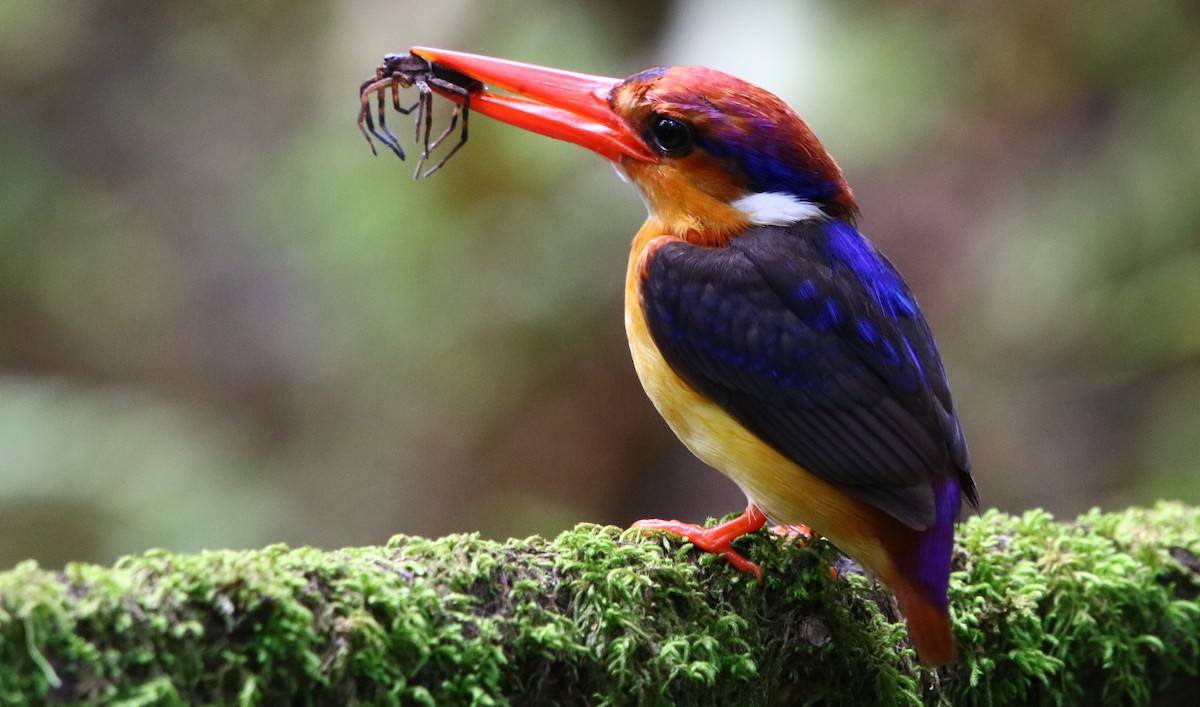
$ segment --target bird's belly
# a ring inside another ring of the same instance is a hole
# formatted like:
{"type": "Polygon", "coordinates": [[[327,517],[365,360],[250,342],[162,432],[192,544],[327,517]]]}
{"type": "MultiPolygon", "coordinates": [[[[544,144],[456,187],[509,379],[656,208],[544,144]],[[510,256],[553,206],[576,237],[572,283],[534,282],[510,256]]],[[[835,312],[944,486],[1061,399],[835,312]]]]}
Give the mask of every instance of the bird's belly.
{"type": "Polygon", "coordinates": [[[654,344],[639,307],[626,307],[626,327],[635,368],[644,389],[660,414],[684,445],[702,461],[726,475],[740,487],[750,501],[755,503],[775,521],[783,523],[815,523],[813,510],[806,501],[820,495],[819,486],[827,485],[763,442],[717,405],[696,392],[673,372],[654,344]]]}
{"type": "Polygon", "coordinates": [[[637,273],[640,248],[635,248],[629,263],[626,286],[625,325],[636,372],[648,396],[673,431],[693,454],[734,481],[749,499],[778,524],[806,524],[825,536],[864,565],[877,571],[883,570],[888,563],[878,539],[878,512],[814,475],[761,440],[718,405],[694,390],[672,370],[653,342],[642,310],[637,273]]]}

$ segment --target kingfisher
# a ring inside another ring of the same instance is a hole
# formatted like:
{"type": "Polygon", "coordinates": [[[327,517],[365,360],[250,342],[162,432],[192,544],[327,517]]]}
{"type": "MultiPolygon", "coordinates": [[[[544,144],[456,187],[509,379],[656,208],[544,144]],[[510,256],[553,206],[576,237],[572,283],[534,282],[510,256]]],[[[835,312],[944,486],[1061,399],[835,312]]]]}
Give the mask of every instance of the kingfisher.
{"type": "Polygon", "coordinates": [[[748,498],[744,514],[711,528],[673,521],[640,521],[634,527],[676,534],[702,549],[724,555],[736,568],[762,576],[759,568],[732,548],[731,541],[771,522],[785,526],[805,525],[823,536],[893,590],[920,658],[932,666],[953,661],[956,654],[947,594],[954,535],[963,497],[979,508],[968,453],[934,337],[911,289],[893,265],[857,229],[858,206],[837,164],[793,109],[763,88],[718,71],[693,66],[651,68],[619,80],[438,48],[413,48],[411,53],[481,83],[466,96],[433,90],[476,111],[517,127],[583,146],[604,157],[639,191],[650,213],[633,240],[625,281],[625,326],[636,372],[649,398],[682,443],[702,461],[731,478],[748,498]]]}

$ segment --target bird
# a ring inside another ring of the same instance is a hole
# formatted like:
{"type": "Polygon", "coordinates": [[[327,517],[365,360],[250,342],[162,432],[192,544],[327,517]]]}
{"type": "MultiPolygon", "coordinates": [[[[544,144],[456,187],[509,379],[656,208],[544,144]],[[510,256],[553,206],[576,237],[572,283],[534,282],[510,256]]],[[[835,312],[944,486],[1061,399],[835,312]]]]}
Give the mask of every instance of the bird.
{"type": "Polygon", "coordinates": [[[800,116],[777,95],[727,73],[696,66],[655,67],[617,79],[455,51],[417,47],[411,53],[481,83],[471,91],[470,106],[480,113],[520,128],[583,146],[610,161],[622,178],[637,187],[649,214],[633,239],[625,280],[625,326],[634,366],[646,393],[670,428],[693,455],[731,479],[748,498],[744,514],[711,528],[676,521],[642,520],[634,528],[680,535],[699,548],[723,555],[738,569],[761,575],[761,569],[731,547],[732,540],[767,525],[808,526],[893,590],[920,660],[934,667],[957,659],[947,595],[955,530],[964,497],[977,510],[979,502],[967,448],[936,342],[914,294],[896,268],[857,228],[859,209],[842,171],[800,116]]]}

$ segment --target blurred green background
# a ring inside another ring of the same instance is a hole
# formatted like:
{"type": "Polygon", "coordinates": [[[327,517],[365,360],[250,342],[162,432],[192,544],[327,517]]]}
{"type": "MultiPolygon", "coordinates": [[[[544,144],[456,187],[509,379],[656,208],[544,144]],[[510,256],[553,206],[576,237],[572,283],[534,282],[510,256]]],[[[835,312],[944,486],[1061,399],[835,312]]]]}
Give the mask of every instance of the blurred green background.
{"type": "Polygon", "coordinates": [[[599,157],[477,117],[469,144],[434,179],[411,181],[412,163],[372,156],[355,126],[358,87],[386,53],[423,45],[479,52],[599,74],[624,75],[654,64],[702,64],[740,75],[780,94],[804,116],[844,168],[863,210],[862,227],[907,274],[938,334],[972,451],[984,504],[1015,512],[1038,505],[1060,514],[1174,498],[1200,503],[1200,7],[1196,2],[853,2],[470,2],[210,2],[11,0],[0,5],[0,567],[31,556],[51,566],[70,560],[101,561],[159,546],[181,551],[285,542],[330,547],[384,542],[393,533],[439,534],[477,530],[493,538],[555,532],[581,521],[627,524],[646,515],[697,520],[742,508],[740,493],[679,446],[639,390],[624,342],[621,295],[627,244],[645,214],[639,200],[599,157]]]}

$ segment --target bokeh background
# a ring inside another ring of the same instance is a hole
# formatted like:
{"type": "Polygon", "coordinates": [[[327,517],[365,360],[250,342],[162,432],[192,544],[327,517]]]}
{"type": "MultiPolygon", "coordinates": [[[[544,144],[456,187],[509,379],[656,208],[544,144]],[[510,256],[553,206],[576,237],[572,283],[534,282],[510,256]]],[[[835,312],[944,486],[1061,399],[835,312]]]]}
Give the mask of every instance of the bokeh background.
{"type": "Polygon", "coordinates": [[[163,547],[179,551],[285,543],[331,547],[384,542],[391,534],[478,531],[493,538],[555,533],[580,521],[626,524],[646,515],[701,519],[742,508],[736,488],[689,457],[642,396],[625,348],[621,298],[626,249],[645,212],[638,199],[597,156],[477,117],[468,146],[431,180],[411,181],[412,163],[371,154],[355,126],[358,87],[386,53],[425,44],[621,76],[655,64],[702,64],[740,75],[782,95],[805,117],[844,169],[863,209],[862,227],[907,274],[939,336],[986,506],[1016,511],[1039,506],[1064,515],[1173,498],[1200,503],[1200,5],[1191,0],[1084,2],[683,1],[209,2],[10,0],[0,4],[0,568],[30,556],[49,566],[163,547]]]}

